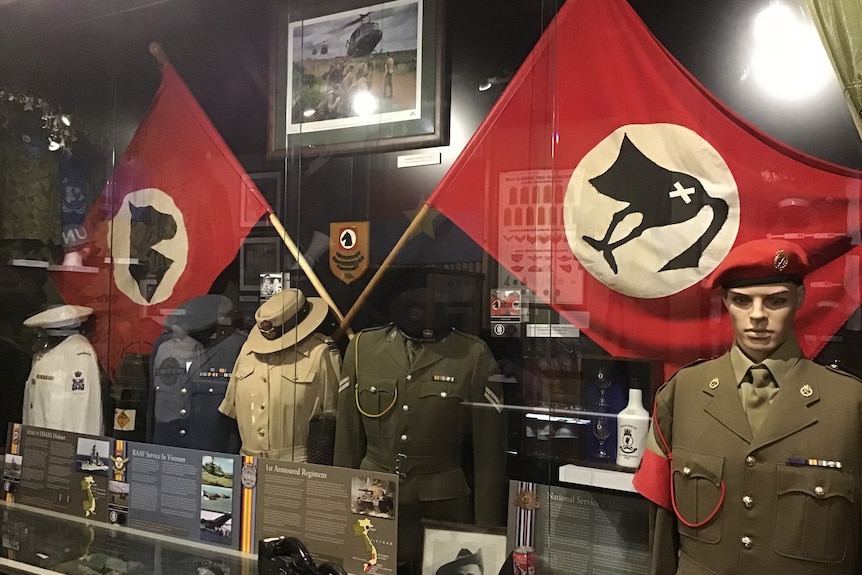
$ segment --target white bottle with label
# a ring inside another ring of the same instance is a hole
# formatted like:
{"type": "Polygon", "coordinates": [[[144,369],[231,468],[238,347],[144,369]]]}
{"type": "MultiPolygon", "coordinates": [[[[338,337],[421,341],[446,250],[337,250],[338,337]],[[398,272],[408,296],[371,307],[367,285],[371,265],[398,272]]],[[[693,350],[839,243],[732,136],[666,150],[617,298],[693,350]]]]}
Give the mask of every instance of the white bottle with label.
{"type": "Polygon", "coordinates": [[[616,464],[621,467],[632,468],[637,468],[641,459],[649,430],[650,418],[648,411],[642,405],[642,390],[638,388],[638,380],[633,378],[630,385],[628,405],[617,415],[617,449],[616,464]]]}

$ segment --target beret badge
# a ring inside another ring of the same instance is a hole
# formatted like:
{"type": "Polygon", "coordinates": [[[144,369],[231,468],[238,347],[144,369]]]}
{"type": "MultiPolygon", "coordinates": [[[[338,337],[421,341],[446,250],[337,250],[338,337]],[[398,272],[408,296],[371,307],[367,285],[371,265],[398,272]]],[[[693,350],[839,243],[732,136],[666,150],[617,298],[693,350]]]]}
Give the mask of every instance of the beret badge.
{"type": "Polygon", "coordinates": [[[773,260],[773,264],[776,270],[781,271],[785,270],[789,263],[789,258],[784,250],[778,250],[775,254],[773,260]]]}

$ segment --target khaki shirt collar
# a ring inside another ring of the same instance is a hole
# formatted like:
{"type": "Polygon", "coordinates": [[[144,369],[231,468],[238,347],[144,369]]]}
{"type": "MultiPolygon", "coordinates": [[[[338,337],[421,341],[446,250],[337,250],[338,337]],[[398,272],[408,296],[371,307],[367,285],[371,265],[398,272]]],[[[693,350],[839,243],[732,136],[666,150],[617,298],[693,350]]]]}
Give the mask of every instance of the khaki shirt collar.
{"type": "MultiPolygon", "coordinates": [[[[803,356],[801,349],[798,344],[795,335],[792,335],[768,357],[760,363],[768,368],[777,386],[781,387],[784,383],[789,372],[803,356]]],[[[740,385],[749,368],[755,364],[742,350],[735,340],[729,352],[732,367],[737,386],[740,385]]]]}

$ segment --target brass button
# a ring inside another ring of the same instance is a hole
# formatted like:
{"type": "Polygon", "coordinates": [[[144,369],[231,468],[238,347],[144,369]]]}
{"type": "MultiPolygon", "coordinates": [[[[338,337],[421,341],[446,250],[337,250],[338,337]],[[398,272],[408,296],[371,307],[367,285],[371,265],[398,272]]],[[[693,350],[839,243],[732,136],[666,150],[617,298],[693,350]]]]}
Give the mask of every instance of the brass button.
{"type": "Polygon", "coordinates": [[[746,536],[745,536],[741,538],[741,540],[742,546],[746,549],[751,549],[753,545],[753,541],[750,537],[746,536]]]}
{"type": "Polygon", "coordinates": [[[444,391],[440,393],[440,397],[443,398],[447,398],[448,396],[447,392],[444,391]]]}
{"type": "Polygon", "coordinates": [[[265,430],[262,428],[261,427],[258,431],[259,436],[263,437],[264,435],[265,437],[265,430]]]}
{"type": "Polygon", "coordinates": [[[214,393],[214,392],[213,388],[209,388],[208,391],[210,393],[214,393]]]}
{"type": "Polygon", "coordinates": [[[185,394],[187,393],[187,389],[186,388],[182,388],[180,391],[180,393],[184,395],[185,394]]]}
{"type": "Polygon", "coordinates": [[[412,381],[412,374],[408,374],[406,377],[407,382],[408,381],[412,381]]]}
{"type": "Polygon", "coordinates": [[[183,415],[185,415],[187,412],[188,411],[184,408],[180,410],[180,414],[183,415]]]}
{"type": "Polygon", "coordinates": [[[814,491],[816,496],[819,498],[823,498],[825,494],[825,489],[821,486],[816,486],[814,491]]]}
{"type": "Polygon", "coordinates": [[[400,439],[402,442],[406,442],[408,441],[408,437],[406,434],[402,434],[404,435],[401,435],[400,439]]]}
{"type": "Polygon", "coordinates": [[[742,499],[742,501],[745,507],[749,509],[752,508],[753,504],[753,499],[749,496],[745,495],[742,499]]]}
{"type": "Polygon", "coordinates": [[[182,429],[179,431],[179,435],[181,436],[185,436],[186,434],[186,430],[182,429]]]}
{"type": "Polygon", "coordinates": [[[691,468],[686,466],[682,470],[682,472],[684,476],[690,476],[691,472],[691,468]]]}
{"type": "Polygon", "coordinates": [[[748,467],[752,467],[756,464],[756,459],[752,456],[747,456],[745,462],[748,467]]]}
{"type": "Polygon", "coordinates": [[[402,410],[405,412],[409,412],[409,406],[405,404],[405,405],[402,406],[402,410]]]}
{"type": "Polygon", "coordinates": [[[377,388],[375,386],[371,386],[369,390],[371,393],[375,393],[377,392],[377,388]]]}

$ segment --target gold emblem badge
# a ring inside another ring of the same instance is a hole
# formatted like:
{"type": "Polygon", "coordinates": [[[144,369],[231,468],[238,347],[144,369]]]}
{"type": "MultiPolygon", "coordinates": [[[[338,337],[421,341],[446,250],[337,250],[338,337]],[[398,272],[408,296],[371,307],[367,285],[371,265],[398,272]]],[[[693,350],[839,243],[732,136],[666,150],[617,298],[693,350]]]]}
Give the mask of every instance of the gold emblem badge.
{"type": "Polygon", "coordinates": [[[521,490],[516,494],[514,502],[516,507],[527,510],[534,510],[540,507],[539,499],[535,492],[527,490],[521,490]]]}
{"type": "Polygon", "coordinates": [[[369,268],[370,262],[370,221],[355,221],[351,222],[330,222],[330,249],[329,258],[330,270],[336,278],[347,284],[351,284],[365,274],[369,268]]]}
{"type": "Polygon", "coordinates": [[[718,378],[713,378],[709,383],[709,388],[714,390],[718,387],[720,382],[718,378]]]}
{"type": "Polygon", "coordinates": [[[788,266],[789,262],[789,258],[784,250],[778,250],[775,255],[773,259],[773,264],[776,270],[782,271],[788,266]]]}
{"type": "Polygon", "coordinates": [[[118,455],[112,458],[115,473],[122,473],[124,469],[125,465],[128,461],[128,458],[124,458],[120,455],[118,455]]]}
{"type": "Polygon", "coordinates": [[[806,384],[800,388],[800,394],[804,397],[809,397],[813,394],[813,390],[810,385],[806,384]]]}

